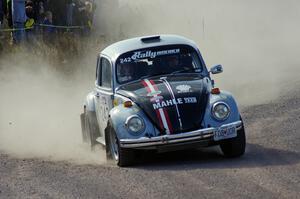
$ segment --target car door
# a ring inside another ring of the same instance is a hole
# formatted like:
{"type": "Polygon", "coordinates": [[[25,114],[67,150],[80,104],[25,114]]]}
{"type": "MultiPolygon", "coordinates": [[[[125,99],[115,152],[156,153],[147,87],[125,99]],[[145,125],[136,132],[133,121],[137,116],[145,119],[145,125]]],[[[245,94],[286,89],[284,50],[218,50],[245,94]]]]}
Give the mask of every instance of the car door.
{"type": "Polygon", "coordinates": [[[97,74],[96,86],[95,90],[96,98],[95,102],[96,108],[96,112],[98,124],[99,124],[100,136],[101,137],[96,140],[104,144],[105,144],[105,129],[107,125],[108,120],[109,112],[112,108],[113,104],[113,83],[112,66],[111,62],[108,58],[104,56],[100,56],[98,59],[97,74]]]}

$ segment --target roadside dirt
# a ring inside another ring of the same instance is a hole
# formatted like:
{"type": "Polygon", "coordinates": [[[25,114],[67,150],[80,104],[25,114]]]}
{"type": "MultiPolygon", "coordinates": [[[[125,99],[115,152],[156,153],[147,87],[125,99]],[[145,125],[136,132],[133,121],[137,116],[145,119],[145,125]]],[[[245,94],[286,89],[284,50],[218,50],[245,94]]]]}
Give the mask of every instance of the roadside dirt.
{"type": "Polygon", "coordinates": [[[299,198],[300,191],[300,136],[299,132],[300,126],[300,91],[298,87],[287,96],[266,104],[244,107],[242,113],[246,124],[247,140],[247,152],[242,158],[234,159],[224,159],[218,147],[191,151],[175,152],[164,154],[145,154],[136,166],[129,168],[121,168],[111,165],[78,165],[62,161],[58,162],[47,161],[40,159],[17,159],[0,152],[0,198],[299,198]]]}

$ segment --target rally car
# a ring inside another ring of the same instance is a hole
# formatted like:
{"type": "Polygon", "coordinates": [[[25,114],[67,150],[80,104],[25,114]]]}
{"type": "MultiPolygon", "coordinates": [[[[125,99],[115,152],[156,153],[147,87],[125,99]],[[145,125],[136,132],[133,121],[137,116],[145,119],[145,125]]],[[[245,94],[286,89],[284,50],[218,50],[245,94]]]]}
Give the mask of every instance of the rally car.
{"type": "Polygon", "coordinates": [[[208,70],[198,48],[194,42],[181,36],[171,35],[162,35],[158,36],[149,36],[130,39],[118,42],[107,47],[100,53],[97,59],[95,89],[87,95],[81,116],[82,134],[83,140],[91,146],[100,144],[105,147],[108,159],[112,159],[118,166],[127,166],[134,163],[137,150],[155,150],[160,152],[219,145],[225,157],[237,157],[244,154],[246,143],[244,125],[236,102],[230,93],[216,88],[210,74],[220,74],[223,70],[222,65],[217,65],[208,70]]]}

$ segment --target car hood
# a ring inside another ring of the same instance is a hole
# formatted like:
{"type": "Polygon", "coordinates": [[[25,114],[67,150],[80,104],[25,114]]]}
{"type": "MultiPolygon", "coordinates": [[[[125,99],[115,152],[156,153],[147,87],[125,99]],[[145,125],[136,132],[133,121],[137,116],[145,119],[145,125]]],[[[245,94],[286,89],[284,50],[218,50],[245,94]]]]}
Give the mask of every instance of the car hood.
{"type": "Polygon", "coordinates": [[[145,79],[124,85],[118,88],[117,93],[131,99],[141,107],[151,120],[161,132],[161,134],[173,134],[195,130],[201,128],[201,125],[208,99],[208,90],[207,92],[208,83],[207,79],[197,74],[191,74],[187,75],[177,74],[178,75],[162,76],[158,76],[145,79]]]}

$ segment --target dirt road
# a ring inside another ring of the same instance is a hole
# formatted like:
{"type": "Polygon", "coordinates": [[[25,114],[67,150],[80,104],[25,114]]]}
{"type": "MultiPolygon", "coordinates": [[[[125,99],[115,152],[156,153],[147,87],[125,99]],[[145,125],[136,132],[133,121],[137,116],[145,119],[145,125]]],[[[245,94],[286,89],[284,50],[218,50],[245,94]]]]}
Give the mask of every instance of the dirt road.
{"type": "Polygon", "coordinates": [[[175,152],[166,154],[146,154],[137,166],[130,168],[120,168],[110,165],[77,165],[66,162],[50,162],[38,159],[16,159],[0,152],[0,198],[156,198],[281,198],[300,198],[300,91],[298,90],[287,97],[265,104],[243,108],[242,112],[246,123],[247,137],[247,153],[240,159],[227,159],[223,158],[218,148],[203,149],[196,151],[175,152]]]}

